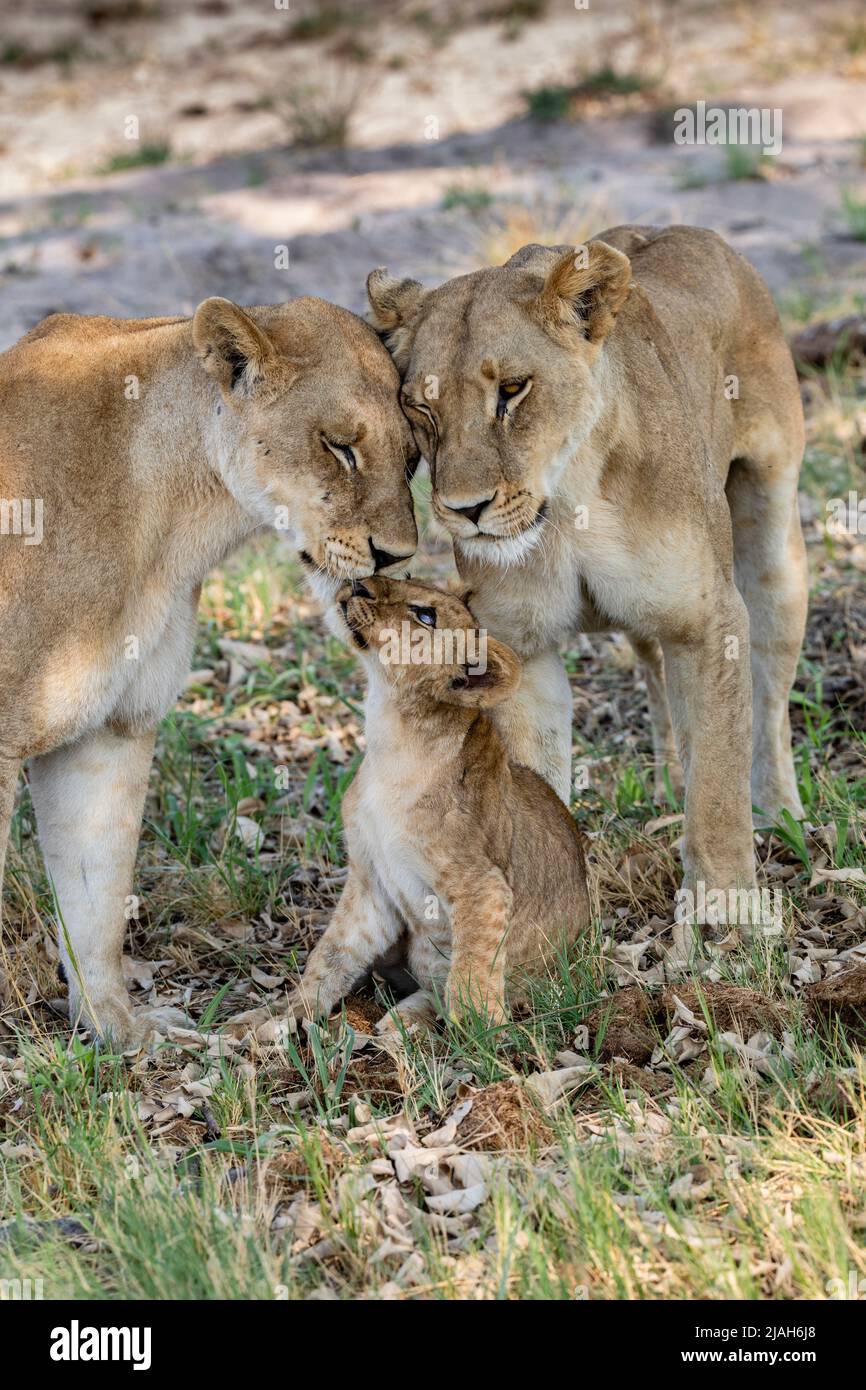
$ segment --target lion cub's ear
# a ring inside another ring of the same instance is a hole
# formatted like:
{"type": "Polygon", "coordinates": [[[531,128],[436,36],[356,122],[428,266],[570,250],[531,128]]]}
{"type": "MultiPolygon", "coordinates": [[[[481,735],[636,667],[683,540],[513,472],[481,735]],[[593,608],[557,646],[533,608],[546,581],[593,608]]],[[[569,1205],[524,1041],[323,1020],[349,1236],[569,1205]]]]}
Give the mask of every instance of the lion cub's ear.
{"type": "Polygon", "coordinates": [[[502,702],[516,691],[520,683],[522,667],[520,660],[512,649],[495,639],[486,637],[486,666],[484,671],[474,675],[470,667],[465,677],[457,676],[451,682],[449,699],[451,703],[478,708],[489,708],[502,702]]]}
{"type": "Polygon", "coordinates": [[[563,328],[579,326],[588,342],[599,342],[613,327],[617,314],[624,303],[632,286],[630,261],[623,253],[599,241],[592,241],[583,246],[575,247],[558,260],[547,275],[542,289],[535,301],[535,308],[547,330],[559,337],[563,328]]]}
{"type": "Polygon", "coordinates": [[[212,297],[203,301],[196,310],[193,320],[193,340],[196,351],[205,369],[226,392],[235,391],[249,396],[260,386],[277,357],[276,349],[268,336],[235,304],[224,298],[212,297]]]}
{"type": "Polygon", "coordinates": [[[370,306],[369,321],[376,331],[382,335],[398,366],[404,366],[407,359],[410,336],[408,326],[415,318],[429,292],[417,281],[407,278],[401,280],[390,276],[384,267],[379,267],[371,272],[367,279],[367,293],[370,306]]]}

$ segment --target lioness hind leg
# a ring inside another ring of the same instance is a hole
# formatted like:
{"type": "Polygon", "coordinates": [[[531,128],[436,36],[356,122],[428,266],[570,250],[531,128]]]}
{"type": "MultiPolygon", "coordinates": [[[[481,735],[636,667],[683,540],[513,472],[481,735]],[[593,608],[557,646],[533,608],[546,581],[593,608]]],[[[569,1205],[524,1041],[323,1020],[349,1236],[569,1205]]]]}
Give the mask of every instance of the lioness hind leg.
{"type": "Polygon", "coordinates": [[[654,796],[657,801],[664,801],[667,794],[667,778],[674,793],[680,795],[683,789],[683,772],[677,751],[667,694],[662,648],[657,640],[644,638],[629,631],[628,637],[642,668],[646,686],[653,741],[654,773],[654,796]]]}
{"type": "Polygon", "coordinates": [[[683,845],[684,887],[691,891],[750,888],[756,884],[749,780],[751,744],[751,676],[745,656],[748,649],[748,621],[744,601],[732,583],[718,574],[694,577],[697,592],[714,595],[685,639],[678,630],[662,641],[671,709],[678,745],[683,751],[686,787],[683,845]]]}
{"type": "MultiPolygon", "coordinates": [[[[808,594],[807,563],[797,504],[798,457],[795,449],[784,452],[771,446],[764,457],[734,460],[726,487],[732,519],[735,560],[735,581],[749,612],[753,705],[752,803],[763,814],[757,819],[772,822],[783,808],[799,819],[803,814],[793,763],[788,697],[794,681],[805,628],[808,594]]],[[[767,430],[769,441],[780,439],[777,429],[767,430]]]]}

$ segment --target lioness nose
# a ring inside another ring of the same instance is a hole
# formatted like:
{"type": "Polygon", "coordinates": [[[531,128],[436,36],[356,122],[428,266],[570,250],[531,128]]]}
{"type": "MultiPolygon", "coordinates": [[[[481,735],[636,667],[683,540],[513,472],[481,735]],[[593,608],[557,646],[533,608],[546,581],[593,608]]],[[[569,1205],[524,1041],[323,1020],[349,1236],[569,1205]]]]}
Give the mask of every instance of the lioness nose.
{"type": "Polygon", "coordinates": [[[409,559],[414,552],[410,552],[402,554],[393,554],[380,549],[375,545],[372,536],[369,539],[369,546],[376,571],[382,570],[399,563],[404,560],[409,559]]]}
{"type": "Polygon", "coordinates": [[[472,522],[477,525],[480,515],[489,504],[494,500],[492,496],[478,503],[464,507],[451,507],[450,510],[465,516],[472,522]]]}

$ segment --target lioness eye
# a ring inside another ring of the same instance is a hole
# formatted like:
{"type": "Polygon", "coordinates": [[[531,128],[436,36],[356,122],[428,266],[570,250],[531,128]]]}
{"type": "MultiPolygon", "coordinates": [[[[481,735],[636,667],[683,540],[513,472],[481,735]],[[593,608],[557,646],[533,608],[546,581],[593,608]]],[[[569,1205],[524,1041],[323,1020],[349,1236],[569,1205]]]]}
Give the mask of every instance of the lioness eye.
{"type": "Polygon", "coordinates": [[[409,609],[415,616],[418,622],[429,627],[435,628],[436,624],[436,613],[435,608],[409,604],[409,609]]]}
{"type": "Polygon", "coordinates": [[[323,437],[323,442],[328,449],[339,461],[343,462],[350,471],[354,471],[357,467],[357,460],[352,446],[337,443],[323,437]]]}
{"type": "Polygon", "coordinates": [[[497,414],[499,419],[506,413],[508,404],[522,393],[529,383],[527,378],[526,380],[501,382],[498,389],[497,414]]]}

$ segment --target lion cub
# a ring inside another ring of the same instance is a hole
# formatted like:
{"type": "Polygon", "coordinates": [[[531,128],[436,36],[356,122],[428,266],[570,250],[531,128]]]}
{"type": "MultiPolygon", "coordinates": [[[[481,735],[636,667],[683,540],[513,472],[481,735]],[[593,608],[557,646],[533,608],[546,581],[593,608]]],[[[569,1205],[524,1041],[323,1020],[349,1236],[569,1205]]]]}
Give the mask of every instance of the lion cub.
{"type": "Polygon", "coordinates": [[[589,922],[589,906],[582,835],[557,795],[535,771],[512,763],[486,710],[514,693],[520,681],[520,661],[509,648],[480,632],[470,610],[459,598],[426,585],[374,576],[343,587],[336,600],[368,674],[365,758],[342,806],[350,862],[346,884],[329,926],[311,954],[301,981],[288,1003],[292,1014],[328,1014],[339,1000],[374,967],[386,975],[401,965],[415,986],[398,1008],[407,1021],[435,1016],[435,998],[443,998],[452,1017],[467,1003],[499,1022],[504,1016],[506,987],[515,999],[516,976],[540,972],[560,947],[572,942],[589,922]]]}

